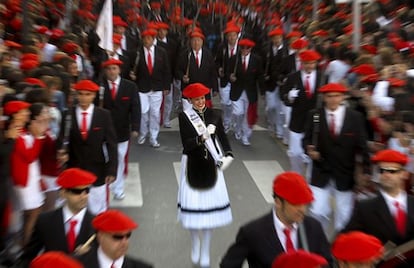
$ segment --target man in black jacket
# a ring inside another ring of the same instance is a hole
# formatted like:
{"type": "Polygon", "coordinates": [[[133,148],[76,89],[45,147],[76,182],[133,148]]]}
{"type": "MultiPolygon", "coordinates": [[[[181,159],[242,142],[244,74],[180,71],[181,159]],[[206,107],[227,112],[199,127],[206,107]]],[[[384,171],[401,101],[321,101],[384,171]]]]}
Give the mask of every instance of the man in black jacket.
{"type": "Polygon", "coordinates": [[[313,196],[311,191],[304,178],[296,172],[285,172],[277,176],[273,183],[273,189],[275,204],[271,212],[241,227],[237,235],[235,243],[230,247],[221,262],[220,268],[241,268],[246,259],[250,268],[270,268],[276,256],[284,252],[301,248],[308,248],[309,251],[320,255],[330,262],[332,261],[329,244],[325,235],[319,222],[313,218],[305,215],[307,207],[313,200],[313,196]]]}

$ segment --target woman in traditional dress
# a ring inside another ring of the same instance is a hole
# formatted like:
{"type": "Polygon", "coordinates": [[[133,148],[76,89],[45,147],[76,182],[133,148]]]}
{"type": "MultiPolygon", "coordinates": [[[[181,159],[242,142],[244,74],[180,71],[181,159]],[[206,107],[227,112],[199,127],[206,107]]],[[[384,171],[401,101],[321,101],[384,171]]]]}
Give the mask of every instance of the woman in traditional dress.
{"type": "Polygon", "coordinates": [[[201,83],[195,83],[186,87],[183,91],[183,96],[189,99],[192,106],[180,113],[179,118],[180,133],[183,146],[183,153],[181,165],[181,181],[178,193],[178,217],[184,228],[190,230],[192,243],[191,258],[193,264],[205,267],[210,267],[210,242],[213,229],[232,223],[232,217],[229,199],[223,173],[233,159],[231,148],[224,130],[220,111],[205,107],[205,95],[211,91],[201,83]]]}

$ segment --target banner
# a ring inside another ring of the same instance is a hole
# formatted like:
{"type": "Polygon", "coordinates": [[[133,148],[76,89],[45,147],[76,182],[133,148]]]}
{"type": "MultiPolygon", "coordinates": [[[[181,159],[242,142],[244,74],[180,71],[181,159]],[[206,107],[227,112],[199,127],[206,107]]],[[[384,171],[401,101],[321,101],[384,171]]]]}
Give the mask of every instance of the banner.
{"type": "Polygon", "coordinates": [[[108,51],[113,51],[113,42],[112,38],[113,34],[113,7],[112,0],[105,0],[105,2],[102,9],[98,19],[97,25],[96,32],[100,39],[98,46],[108,51]]]}

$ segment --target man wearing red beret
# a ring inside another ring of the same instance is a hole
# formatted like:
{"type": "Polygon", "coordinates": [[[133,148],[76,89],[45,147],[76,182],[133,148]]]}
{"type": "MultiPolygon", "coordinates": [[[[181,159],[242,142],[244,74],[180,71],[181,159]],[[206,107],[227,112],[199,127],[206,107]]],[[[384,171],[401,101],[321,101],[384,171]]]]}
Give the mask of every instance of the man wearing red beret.
{"type": "Polygon", "coordinates": [[[96,239],[99,245],[94,245],[86,254],[79,256],[79,260],[83,263],[85,267],[102,268],[151,268],[153,266],[140,260],[134,259],[126,255],[129,247],[129,243],[133,230],[139,226],[130,217],[118,210],[107,210],[107,211],[99,214],[93,219],[92,224],[97,233],[96,234],[96,239]]]}
{"type": "MultiPolygon", "coordinates": [[[[217,94],[218,88],[217,70],[213,55],[210,50],[203,46],[205,37],[200,31],[192,31],[190,34],[190,47],[185,49],[180,53],[175,71],[175,78],[181,80],[181,91],[190,84],[197,83],[201,83],[211,90],[210,94],[206,94],[206,106],[212,108],[212,99],[211,101],[212,94],[217,94]]],[[[185,99],[183,99],[183,110],[184,110],[192,105],[185,99]]]]}
{"type": "Polygon", "coordinates": [[[271,212],[245,225],[240,228],[235,241],[230,247],[221,262],[220,268],[241,268],[246,259],[250,268],[271,267],[272,263],[276,257],[285,252],[294,251],[300,249],[304,249],[324,257],[328,262],[332,261],[329,244],[320,224],[316,219],[306,215],[308,205],[314,200],[312,192],[310,188],[303,177],[299,173],[289,171],[279,174],[273,182],[274,206],[271,212]]]}
{"type": "Polygon", "coordinates": [[[221,107],[223,112],[223,122],[226,134],[230,129],[231,125],[232,109],[232,103],[230,99],[230,83],[228,78],[225,74],[225,69],[229,67],[229,59],[235,56],[238,52],[238,45],[237,45],[240,29],[237,25],[233,24],[229,24],[224,31],[225,37],[225,41],[219,45],[217,49],[217,53],[215,57],[216,65],[218,66],[218,70],[220,81],[220,86],[219,90],[221,107]]]}
{"type": "Polygon", "coordinates": [[[298,250],[296,251],[291,251],[283,253],[276,258],[272,265],[272,268],[317,268],[326,267],[328,263],[324,258],[316,254],[311,253],[303,250],[298,250]]]}
{"type": "Polygon", "coordinates": [[[141,33],[143,44],[139,49],[139,60],[134,71],[137,76],[135,81],[138,88],[141,107],[141,114],[140,135],[138,139],[138,144],[144,144],[148,135],[150,143],[150,145],[155,148],[161,147],[158,140],[161,118],[161,107],[163,96],[169,93],[171,80],[172,79],[168,55],[165,49],[160,46],[154,45],[154,41],[158,31],[149,28],[141,33]]]}
{"type": "MultiPolygon", "coordinates": [[[[111,112],[112,120],[117,138],[118,164],[116,180],[111,186],[115,199],[121,200],[125,198],[124,189],[125,165],[127,165],[124,160],[127,154],[130,137],[136,139],[140,130],[141,114],[141,107],[136,84],[129,80],[122,78],[120,74],[121,70],[122,61],[114,59],[109,59],[102,64],[105,74],[103,101],[103,107],[111,112]]],[[[96,98],[95,103],[99,102],[98,98],[96,98]]]]}
{"type": "Polygon", "coordinates": [[[67,255],[61,252],[57,251],[52,251],[54,252],[48,252],[38,256],[31,262],[29,268],[48,268],[52,267],[67,268],[83,268],[84,266],[79,262],[67,255]]]}
{"type": "MultiPolygon", "coordinates": [[[[92,213],[96,214],[107,209],[108,204],[107,195],[107,186],[115,180],[118,161],[116,135],[110,113],[108,110],[95,106],[93,102],[100,87],[90,80],[81,80],[72,87],[76,90],[78,103],[71,112],[71,124],[68,139],[69,142],[68,149],[69,158],[68,163],[68,167],[78,167],[91,172],[97,176],[97,179],[91,188],[88,207],[92,213]]],[[[62,134],[66,132],[63,129],[62,134]]]]}
{"type": "Polygon", "coordinates": [[[258,93],[264,86],[262,59],[259,55],[251,52],[256,43],[249,39],[245,38],[240,40],[238,44],[240,51],[235,57],[229,59],[229,66],[226,71],[231,84],[230,97],[232,104],[232,114],[234,131],[236,139],[241,141],[242,144],[246,146],[250,146],[250,140],[252,133],[252,129],[257,120],[257,109],[258,93]]]}
{"type": "Polygon", "coordinates": [[[301,69],[289,75],[281,90],[281,97],[285,104],[291,108],[291,115],[289,125],[289,142],[287,154],[289,158],[291,170],[292,170],[305,175],[305,166],[311,161],[309,159],[305,154],[300,142],[303,138],[305,129],[304,128],[307,115],[308,112],[316,107],[318,96],[317,89],[323,84],[321,71],[317,69],[317,61],[321,58],[320,54],[313,50],[306,50],[299,53],[299,55],[301,62],[301,69]]]}
{"type": "Polygon", "coordinates": [[[48,251],[61,251],[69,254],[75,251],[76,248],[87,241],[94,232],[91,224],[93,216],[87,209],[89,193],[91,186],[96,180],[96,176],[90,172],[77,168],[69,168],[61,173],[57,179],[56,183],[61,187],[60,191],[60,195],[64,202],[64,206],[55,210],[47,212],[41,214],[37,220],[29,243],[24,249],[23,259],[30,262],[41,250],[48,251]]]}
{"type": "Polygon", "coordinates": [[[312,111],[308,114],[305,126],[305,133],[302,142],[305,151],[312,161],[310,182],[315,198],[310,210],[313,216],[320,221],[326,232],[328,232],[331,220],[332,209],[329,203],[333,195],[337,203],[334,213],[334,227],[337,232],[344,228],[350,217],[352,210],[354,197],[353,190],[356,185],[356,176],[362,176],[356,173],[356,155],[360,156],[364,179],[369,178],[370,170],[370,164],[367,145],[367,139],[362,115],[352,109],[347,108],[344,104],[344,102],[348,89],[341,84],[335,83],[329,83],[319,88],[319,93],[323,95],[324,107],[319,108],[312,111]],[[318,123],[314,121],[315,116],[320,118],[318,123]]]}
{"type": "MultiPolygon", "coordinates": [[[[343,232],[355,230],[361,231],[376,237],[384,244],[390,241],[398,246],[413,239],[414,235],[414,220],[411,215],[414,215],[414,197],[405,193],[404,188],[405,180],[409,179],[408,173],[404,167],[408,162],[408,158],[406,155],[394,150],[386,149],[379,152],[372,157],[372,162],[376,164],[376,179],[379,183],[379,193],[371,199],[360,201],[356,203],[351,219],[345,228],[343,232]]],[[[411,268],[414,262],[411,258],[411,268]]]]}
{"type": "Polygon", "coordinates": [[[264,75],[265,83],[264,92],[266,100],[266,107],[265,107],[268,125],[268,129],[270,134],[279,138],[283,138],[284,128],[283,129],[284,121],[284,114],[285,106],[280,97],[280,86],[283,80],[282,75],[280,71],[282,67],[282,59],[288,55],[288,49],[283,39],[283,31],[281,28],[277,28],[269,32],[268,36],[270,39],[270,45],[264,49],[263,53],[264,57],[264,75]]]}

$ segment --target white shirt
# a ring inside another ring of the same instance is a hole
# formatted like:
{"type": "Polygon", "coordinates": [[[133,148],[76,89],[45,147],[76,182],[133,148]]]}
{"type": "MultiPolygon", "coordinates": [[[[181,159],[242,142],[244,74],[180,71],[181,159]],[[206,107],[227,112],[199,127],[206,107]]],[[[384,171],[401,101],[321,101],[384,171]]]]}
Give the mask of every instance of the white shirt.
{"type": "Polygon", "coordinates": [[[194,50],[193,51],[195,60],[198,56],[198,58],[199,66],[197,67],[200,67],[202,58],[202,50],[201,48],[198,52],[194,50]]]}
{"type": "Polygon", "coordinates": [[[75,226],[75,235],[77,236],[79,233],[81,226],[82,222],[86,212],[86,208],[82,209],[80,212],[75,215],[71,212],[67,206],[66,204],[62,209],[64,225],[65,229],[65,233],[66,235],[69,230],[70,226],[70,222],[73,220],[77,220],[77,224],[75,226]]]}
{"type": "Polygon", "coordinates": [[[107,80],[109,87],[110,91],[112,91],[112,83],[114,82],[115,84],[115,95],[117,94],[119,86],[121,79],[121,78],[119,75],[115,81],[114,81],[107,80]]]}
{"type": "Polygon", "coordinates": [[[309,80],[310,90],[313,95],[315,92],[316,76],[316,72],[315,70],[310,73],[306,73],[303,71],[301,71],[301,76],[304,88],[305,88],[306,82],[307,77],[309,76],[309,80]]]}
{"type": "Polygon", "coordinates": [[[83,129],[82,128],[82,120],[83,116],[82,113],[85,112],[87,113],[86,119],[87,125],[87,129],[89,130],[91,123],[93,114],[94,104],[90,104],[88,108],[86,110],[82,110],[79,106],[77,106],[76,111],[76,117],[78,122],[79,130],[83,129]]]}
{"type": "Polygon", "coordinates": [[[396,197],[392,197],[388,194],[382,190],[380,190],[380,192],[384,198],[387,205],[392,216],[395,217],[397,213],[397,208],[396,210],[395,202],[397,202],[399,203],[399,207],[406,212],[407,212],[407,195],[405,192],[401,191],[396,197]]]}
{"type": "Polygon", "coordinates": [[[152,64],[152,67],[154,67],[154,46],[152,46],[148,49],[149,48],[144,48],[145,58],[147,64],[148,66],[148,53],[150,52],[152,64]]]}
{"type": "Polygon", "coordinates": [[[125,257],[123,256],[116,260],[113,260],[106,255],[103,251],[101,247],[100,245],[97,251],[97,254],[99,266],[101,268],[111,268],[111,267],[113,264],[115,268],[121,268],[123,264],[124,260],[125,257]]]}
{"type": "Polygon", "coordinates": [[[250,57],[251,53],[247,54],[249,55],[243,56],[242,57],[242,64],[244,63],[247,68],[246,69],[248,68],[249,64],[250,57]]]}
{"type": "MultiPolygon", "coordinates": [[[[286,252],[286,235],[284,234],[284,230],[288,227],[280,221],[276,214],[275,208],[273,208],[273,218],[274,226],[278,236],[280,242],[285,250],[286,252]]],[[[298,250],[298,224],[294,222],[293,226],[294,227],[290,229],[290,236],[293,243],[294,248],[298,250]]]]}
{"type": "Polygon", "coordinates": [[[330,111],[332,110],[325,109],[326,118],[328,126],[330,126],[331,122],[331,114],[335,115],[334,116],[335,126],[335,134],[338,135],[341,131],[342,128],[345,115],[345,110],[346,110],[344,105],[340,105],[335,111],[330,111]]]}

